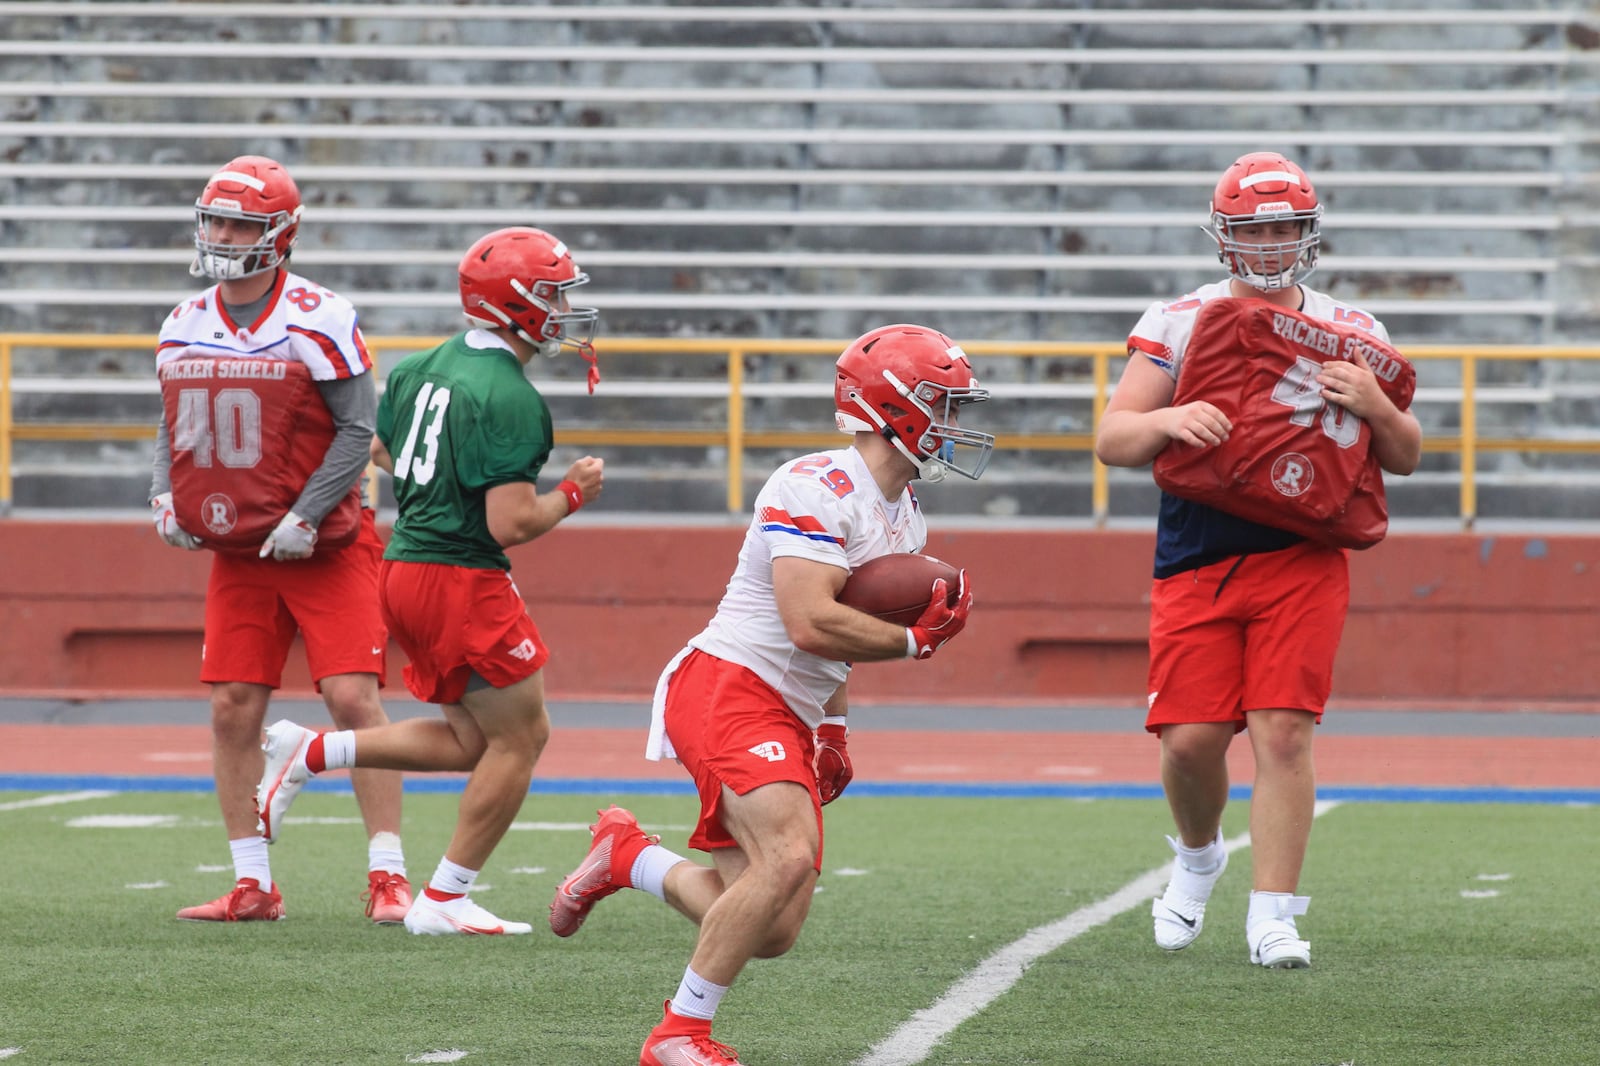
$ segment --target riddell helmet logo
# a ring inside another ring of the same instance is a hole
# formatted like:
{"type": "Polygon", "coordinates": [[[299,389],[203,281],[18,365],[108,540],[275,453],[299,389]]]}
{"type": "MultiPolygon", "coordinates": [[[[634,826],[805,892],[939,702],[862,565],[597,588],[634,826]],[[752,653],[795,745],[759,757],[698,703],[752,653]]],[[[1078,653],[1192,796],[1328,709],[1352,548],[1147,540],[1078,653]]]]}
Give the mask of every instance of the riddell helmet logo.
{"type": "Polygon", "coordinates": [[[1283,495],[1289,497],[1297,497],[1308,491],[1314,480],[1314,469],[1310,460],[1301,453],[1289,452],[1278,457],[1272,466],[1271,479],[1274,488],[1283,495]]]}
{"type": "Polygon", "coordinates": [[[232,531],[237,521],[237,511],[232,499],[222,493],[214,493],[205,498],[201,505],[202,520],[209,531],[218,535],[224,535],[232,531]]]}

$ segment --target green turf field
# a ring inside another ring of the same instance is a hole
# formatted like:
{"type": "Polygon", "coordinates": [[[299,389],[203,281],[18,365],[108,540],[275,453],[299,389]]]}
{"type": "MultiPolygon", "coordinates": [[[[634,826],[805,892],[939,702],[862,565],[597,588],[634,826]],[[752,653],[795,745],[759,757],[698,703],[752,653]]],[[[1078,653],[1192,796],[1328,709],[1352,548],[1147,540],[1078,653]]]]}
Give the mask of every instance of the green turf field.
{"type": "MultiPolygon", "coordinates": [[[[1312,970],[1269,972],[1249,965],[1242,931],[1250,852],[1236,852],[1195,946],[1169,957],[1151,943],[1147,894],[1125,886],[1165,865],[1168,813],[1159,800],[846,798],[828,809],[827,863],[809,924],[790,956],[752,964],[723,1005],[716,1031],[751,1066],[861,1064],[1305,1064],[1309,1066],[1582,1066],[1600,1061],[1600,961],[1592,921],[1600,870],[1600,807],[1352,802],[1319,819],[1302,888],[1314,901],[1301,929],[1314,946],[1312,970]]],[[[604,902],[570,942],[549,935],[542,918],[555,881],[583,854],[595,806],[619,801],[681,852],[695,808],[691,796],[532,795],[484,875],[480,901],[500,915],[535,922],[532,937],[424,938],[370,925],[360,913],[366,854],[350,796],[305,793],[271,857],[288,908],[286,922],[221,926],[174,921],[176,908],[220,895],[233,881],[214,800],[204,793],[129,793],[48,806],[16,806],[37,793],[0,792],[0,1058],[20,1066],[52,1064],[504,1064],[628,1066],[677,985],[693,943],[693,927],[649,896],[627,891],[604,902]]],[[[407,794],[405,845],[414,883],[432,872],[454,819],[455,795],[407,794]]],[[[1247,803],[1233,803],[1224,828],[1230,837],[1246,831],[1247,803]]]]}

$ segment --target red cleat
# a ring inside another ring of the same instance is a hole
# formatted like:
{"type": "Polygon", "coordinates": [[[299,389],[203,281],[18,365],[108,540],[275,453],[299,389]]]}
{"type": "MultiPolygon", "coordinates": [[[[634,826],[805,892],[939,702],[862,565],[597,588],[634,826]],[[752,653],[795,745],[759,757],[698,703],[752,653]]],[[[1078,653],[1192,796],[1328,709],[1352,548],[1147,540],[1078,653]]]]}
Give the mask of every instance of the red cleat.
{"type": "Polygon", "coordinates": [[[576,933],[596,903],[623,888],[630,887],[628,876],[634,861],[644,848],[659,842],[659,836],[645,834],[631,812],[614,805],[599,813],[599,821],[590,827],[593,838],[588,854],[578,867],[561,882],[550,905],[549,925],[556,936],[569,937],[576,933]]]}
{"type": "Polygon", "coordinates": [[[208,903],[182,909],[176,913],[178,919],[192,921],[236,922],[241,921],[276,921],[285,918],[283,900],[276,886],[269,891],[263,891],[258,881],[252,878],[240,878],[230,893],[208,903]]]}
{"type": "Polygon", "coordinates": [[[734,1049],[710,1038],[710,1021],[682,1018],[674,1014],[667,1001],[664,1020],[649,1035],[641,1051],[640,1066],[742,1066],[734,1049]]]}
{"type": "Polygon", "coordinates": [[[409,881],[402,875],[385,871],[370,871],[369,876],[369,887],[362,897],[367,903],[365,914],[375,923],[381,925],[391,925],[402,924],[413,900],[409,881]]]}

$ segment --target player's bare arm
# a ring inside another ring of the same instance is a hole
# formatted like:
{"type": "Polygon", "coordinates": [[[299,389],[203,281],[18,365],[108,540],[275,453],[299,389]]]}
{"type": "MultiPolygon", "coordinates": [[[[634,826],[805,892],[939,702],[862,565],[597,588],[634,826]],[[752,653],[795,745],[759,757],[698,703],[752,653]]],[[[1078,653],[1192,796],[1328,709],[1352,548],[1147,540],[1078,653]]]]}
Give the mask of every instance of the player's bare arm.
{"type": "Polygon", "coordinates": [[[378,437],[374,436],[369,444],[369,453],[371,461],[375,466],[392,475],[394,466],[393,459],[384,443],[378,437]]]}
{"type": "Polygon", "coordinates": [[[541,494],[531,482],[514,482],[496,486],[488,490],[485,498],[486,518],[489,532],[503,548],[528,542],[546,533],[580,506],[598,497],[603,488],[603,459],[586,455],[573,463],[557,489],[541,494]]]}
{"type": "Polygon", "coordinates": [[[1161,369],[1138,353],[1134,353],[1104,412],[1096,439],[1096,456],[1107,465],[1134,467],[1150,463],[1169,441],[1176,440],[1193,447],[1212,447],[1226,440],[1233,426],[1227,415],[1209,402],[1199,401],[1175,407],[1168,406],[1176,390],[1175,382],[1161,369]]]}
{"type": "Polygon", "coordinates": [[[1399,410],[1381,387],[1367,360],[1357,350],[1354,362],[1330,361],[1324,364],[1318,379],[1324,399],[1343,407],[1367,422],[1373,433],[1373,452],[1386,472],[1402,475],[1412,474],[1420,461],[1422,434],[1420,424],[1412,413],[1399,410]]]}
{"type": "Polygon", "coordinates": [[[848,685],[848,680],[837,688],[833,695],[824,703],[823,707],[825,716],[831,718],[844,718],[848,716],[849,710],[849,705],[847,689],[848,685]]]}
{"type": "Polygon", "coordinates": [[[837,602],[837,597],[850,573],[845,569],[810,559],[782,556],[773,559],[774,597],[788,635],[798,649],[830,660],[855,662],[892,660],[907,657],[906,627],[887,622],[837,602]]]}

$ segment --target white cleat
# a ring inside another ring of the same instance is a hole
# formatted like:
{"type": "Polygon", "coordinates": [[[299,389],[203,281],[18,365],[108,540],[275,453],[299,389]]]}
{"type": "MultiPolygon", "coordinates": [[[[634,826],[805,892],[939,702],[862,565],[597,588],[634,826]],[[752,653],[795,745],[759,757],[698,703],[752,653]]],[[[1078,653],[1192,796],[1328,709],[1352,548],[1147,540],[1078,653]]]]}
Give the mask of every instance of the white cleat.
{"type": "Polygon", "coordinates": [[[1247,940],[1250,950],[1250,962],[1273,969],[1304,969],[1310,966],[1310,942],[1300,938],[1295,923],[1295,916],[1306,913],[1310,897],[1287,896],[1276,899],[1277,905],[1272,914],[1257,918],[1247,927],[1247,940]]]}
{"type": "Polygon", "coordinates": [[[306,765],[305,758],[308,747],[318,733],[286,720],[279,720],[266,730],[266,740],[262,747],[266,760],[264,773],[256,792],[256,804],[258,815],[258,829],[269,844],[274,842],[281,833],[284,816],[300,789],[313,775],[306,765]]]}
{"type": "Polygon", "coordinates": [[[431,900],[424,891],[416,897],[404,920],[404,925],[409,932],[419,935],[518,935],[531,933],[532,927],[530,923],[510,922],[498,918],[465,896],[446,901],[431,900]]]}
{"type": "MultiPolygon", "coordinates": [[[[1227,866],[1227,852],[1220,851],[1221,858],[1213,870],[1200,874],[1186,867],[1180,854],[1174,859],[1171,877],[1163,895],[1154,900],[1152,906],[1154,937],[1158,946],[1167,951],[1176,951],[1186,947],[1197,938],[1203,927],[1205,908],[1216,883],[1227,866]]],[[[1173,837],[1166,837],[1169,844],[1176,854],[1181,843],[1173,837]]],[[[1220,850],[1222,839],[1219,828],[1217,843],[1220,850]]]]}

